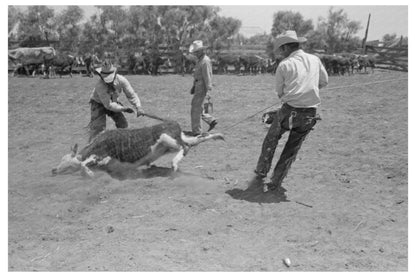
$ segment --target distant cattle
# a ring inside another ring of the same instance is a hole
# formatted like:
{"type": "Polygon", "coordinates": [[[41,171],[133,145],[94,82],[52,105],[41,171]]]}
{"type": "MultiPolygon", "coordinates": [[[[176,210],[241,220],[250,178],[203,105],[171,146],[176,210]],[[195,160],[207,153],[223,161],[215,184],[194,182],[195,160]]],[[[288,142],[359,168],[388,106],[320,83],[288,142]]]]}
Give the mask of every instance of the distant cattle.
{"type": "Polygon", "coordinates": [[[160,69],[162,69],[165,71],[166,71],[171,68],[172,68],[172,64],[169,57],[168,56],[164,56],[155,53],[150,55],[150,65],[149,69],[152,75],[157,75],[161,73],[160,69]]]}
{"type": "Polygon", "coordinates": [[[83,58],[85,65],[87,73],[87,76],[92,77],[94,76],[95,68],[98,67],[101,62],[101,61],[96,54],[92,54],[88,53],[83,58]]]}
{"type": "Polygon", "coordinates": [[[73,67],[78,65],[79,63],[79,59],[72,55],[66,54],[58,54],[53,58],[45,62],[45,67],[49,74],[47,75],[50,77],[57,74],[61,77],[68,74],[72,77],[72,69],[73,67]]]}
{"type": "Polygon", "coordinates": [[[329,76],[330,75],[342,75],[347,74],[349,75],[353,73],[353,66],[354,64],[349,55],[345,54],[331,54],[333,55],[325,54],[316,54],[320,59],[326,70],[329,76]]]}
{"type": "Polygon", "coordinates": [[[220,53],[216,55],[216,58],[218,66],[218,73],[229,73],[229,67],[233,68],[235,73],[240,73],[240,69],[241,65],[240,61],[239,56],[238,54],[230,53],[220,53]]]}
{"type": "Polygon", "coordinates": [[[367,73],[367,69],[368,67],[371,68],[371,72],[374,73],[375,63],[375,58],[371,56],[367,55],[362,55],[358,57],[358,65],[359,63],[358,69],[360,72],[363,68],[364,69],[364,73],[367,73]]]}
{"type": "Polygon", "coordinates": [[[244,66],[244,72],[248,74],[256,74],[261,72],[263,70],[264,72],[267,64],[266,60],[261,57],[257,55],[251,54],[244,54],[246,55],[241,55],[239,58],[240,63],[244,66]]]}
{"type": "Polygon", "coordinates": [[[188,54],[182,51],[178,51],[175,55],[173,59],[174,66],[176,74],[177,73],[179,73],[183,75],[186,73],[192,73],[195,66],[197,62],[197,57],[191,54],[188,54]]]}
{"type": "Polygon", "coordinates": [[[12,74],[13,77],[19,67],[23,67],[27,75],[30,75],[29,68],[29,64],[32,67],[37,67],[54,58],[56,55],[55,49],[52,47],[39,47],[35,48],[19,48],[8,51],[8,56],[9,60],[13,62],[17,66],[12,74]]]}

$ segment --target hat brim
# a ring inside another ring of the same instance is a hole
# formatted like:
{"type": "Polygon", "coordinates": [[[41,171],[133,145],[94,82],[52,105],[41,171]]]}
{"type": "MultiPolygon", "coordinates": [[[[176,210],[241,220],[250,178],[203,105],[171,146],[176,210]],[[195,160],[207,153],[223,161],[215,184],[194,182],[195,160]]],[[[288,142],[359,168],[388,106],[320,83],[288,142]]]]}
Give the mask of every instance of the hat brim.
{"type": "Polygon", "coordinates": [[[192,53],[196,52],[200,50],[203,50],[208,48],[207,46],[203,46],[196,48],[195,48],[191,46],[189,50],[190,53],[192,53]]]}
{"type": "Polygon", "coordinates": [[[109,83],[113,82],[116,74],[117,72],[117,68],[114,68],[112,72],[102,72],[102,68],[97,68],[96,71],[100,76],[104,82],[109,83]]]}
{"type": "Polygon", "coordinates": [[[303,43],[307,41],[308,40],[304,37],[299,37],[296,39],[288,37],[283,37],[281,38],[277,38],[275,45],[276,45],[276,48],[280,48],[282,46],[286,44],[293,43],[303,43]]]}

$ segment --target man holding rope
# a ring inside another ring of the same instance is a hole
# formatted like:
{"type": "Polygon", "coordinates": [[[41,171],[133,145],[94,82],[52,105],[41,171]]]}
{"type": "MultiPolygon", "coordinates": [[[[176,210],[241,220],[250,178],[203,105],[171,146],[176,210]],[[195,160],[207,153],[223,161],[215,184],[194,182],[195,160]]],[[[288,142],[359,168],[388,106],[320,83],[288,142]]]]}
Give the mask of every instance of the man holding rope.
{"type": "Polygon", "coordinates": [[[89,141],[106,128],[106,115],[113,119],[117,128],[128,128],[128,123],[123,113],[123,112],[134,113],[134,109],[123,106],[118,100],[119,95],[123,92],[136,111],[137,117],[144,115],[144,111],[141,106],[141,103],[139,98],[128,81],[124,76],[117,74],[117,68],[113,66],[110,61],[105,60],[102,67],[96,70],[100,77],[100,79],[93,90],[90,101],[91,109],[91,120],[89,124],[89,141]]]}
{"type": "Polygon", "coordinates": [[[276,46],[279,50],[284,58],[280,63],[276,71],[276,91],[283,104],[276,112],[269,130],[263,142],[261,153],[255,171],[258,179],[264,180],[270,170],[274,154],[279,140],[286,131],[290,131],[288,139],[277,163],[270,181],[264,184],[264,191],[277,189],[285,191],[281,186],[283,180],[286,176],[291,165],[295,160],[298,152],[304,140],[315,124],[316,120],[320,119],[316,112],[317,108],[320,104],[319,88],[320,89],[328,84],[328,75],[319,58],[313,55],[305,53],[300,47],[300,43],[305,42],[307,38],[298,37],[295,31],[287,31],[276,38],[276,46]]]}

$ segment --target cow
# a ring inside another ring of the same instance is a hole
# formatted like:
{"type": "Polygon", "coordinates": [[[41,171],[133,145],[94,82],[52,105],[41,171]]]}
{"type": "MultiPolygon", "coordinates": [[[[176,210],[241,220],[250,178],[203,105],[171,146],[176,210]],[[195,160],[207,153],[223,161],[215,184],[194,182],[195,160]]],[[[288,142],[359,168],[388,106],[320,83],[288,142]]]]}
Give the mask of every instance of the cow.
{"type": "Polygon", "coordinates": [[[62,77],[62,75],[68,74],[72,77],[72,68],[78,64],[78,62],[75,56],[67,54],[58,54],[53,58],[45,62],[45,66],[47,69],[49,74],[48,76],[50,77],[57,74],[61,77],[62,77]]]}
{"type": "Polygon", "coordinates": [[[172,161],[172,169],[175,173],[178,169],[178,164],[181,160],[188,152],[190,148],[208,140],[224,140],[224,136],[219,133],[205,133],[196,137],[188,135],[182,131],[180,125],[176,122],[167,120],[157,125],[136,129],[116,129],[104,131],[98,135],[86,146],[79,153],[77,144],[71,149],[71,153],[64,156],[58,166],[52,169],[52,175],[74,173],[81,170],[81,174],[92,177],[95,175],[89,167],[94,166],[102,167],[105,171],[106,166],[113,160],[116,162],[120,162],[131,168],[138,168],[142,166],[151,166],[152,163],[162,156],[169,153],[176,153],[172,161]]]}
{"type": "Polygon", "coordinates": [[[129,72],[133,73],[134,74],[141,73],[146,74],[150,74],[149,65],[150,67],[150,59],[146,58],[142,53],[135,52],[137,53],[132,54],[128,56],[128,64],[129,72]]]}
{"type": "Polygon", "coordinates": [[[101,62],[101,61],[96,54],[92,54],[88,53],[83,58],[86,68],[87,76],[92,77],[94,76],[95,69],[101,62]]]}
{"type": "Polygon", "coordinates": [[[194,69],[196,64],[197,64],[198,59],[195,55],[191,54],[185,54],[183,55],[184,61],[184,68],[183,72],[188,73],[192,73],[194,69]]]}
{"type": "Polygon", "coordinates": [[[218,73],[222,72],[225,73],[229,73],[229,66],[235,67],[234,68],[234,72],[236,73],[240,73],[240,69],[241,65],[239,57],[239,55],[235,54],[234,54],[221,53],[216,56],[216,58],[218,65],[218,73]]]}
{"type": "MultiPolygon", "coordinates": [[[[52,47],[38,47],[34,48],[19,48],[8,51],[8,56],[9,60],[13,62],[15,65],[19,65],[24,68],[27,75],[30,75],[29,70],[29,65],[32,67],[36,67],[47,62],[52,59],[56,56],[56,50],[52,47]]],[[[17,66],[11,76],[14,76],[19,68],[17,66]]]]}
{"type": "Polygon", "coordinates": [[[283,59],[283,57],[279,57],[281,56],[277,57],[273,60],[274,59],[267,59],[266,64],[267,62],[266,68],[266,72],[268,73],[275,74],[278,66],[283,59]]]}
{"type": "Polygon", "coordinates": [[[151,60],[150,64],[149,69],[152,75],[156,75],[155,76],[161,73],[160,70],[161,68],[165,70],[173,67],[172,66],[172,65],[169,57],[160,55],[158,54],[155,54],[151,55],[151,60]]]}
{"type": "Polygon", "coordinates": [[[370,67],[371,69],[371,73],[374,73],[375,63],[375,58],[371,56],[367,55],[360,55],[358,58],[358,65],[359,63],[358,69],[360,72],[363,68],[364,69],[364,73],[367,73],[367,67],[370,67]]]}
{"type": "Polygon", "coordinates": [[[249,54],[245,54],[247,55],[241,55],[239,58],[240,63],[244,66],[244,72],[250,74],[256,74],[260,72],[265,63],[265,60],[261,57],[257,55],[249,54]]]}

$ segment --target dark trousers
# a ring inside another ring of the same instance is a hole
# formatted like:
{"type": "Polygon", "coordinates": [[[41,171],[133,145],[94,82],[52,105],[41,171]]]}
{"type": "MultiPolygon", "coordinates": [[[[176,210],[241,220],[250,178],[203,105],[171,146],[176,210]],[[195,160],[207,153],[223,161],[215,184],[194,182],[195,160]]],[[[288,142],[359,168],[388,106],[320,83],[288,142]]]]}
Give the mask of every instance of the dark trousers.
{"type": "Polygon", "coordinates": [[[96,135],[105,130],[106,126],[106,115],[112,118],[117,128],[127,128],[128,124],[127,120],[122,112],[114,112],[107,109],[100,103],[93,100],[90,100],[91,115],[91,119],[89,125],[89,143],[96,135]]]}
{"type": "Polygon", "coordinates": [[[286,131],[290,131],[290,134],[279,159],[275,167],[271,180],[274,185],[281,186],[282,181],[286,176],[292,164],[295,160],[298,152],[304,140],[315,124],[317,119],[318,119],[315,108],[295,108],[284,103],[274,116],[273,121],[263,142],[261,154],[259,158],[255,172],[261,177],[266,177],[271,167],[273,158],[278,142],[286,131]]]}

